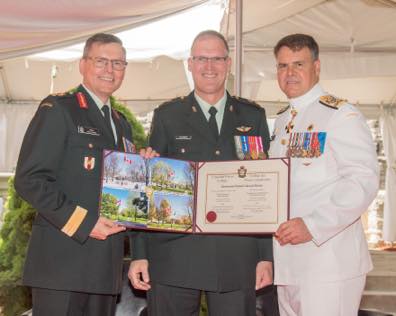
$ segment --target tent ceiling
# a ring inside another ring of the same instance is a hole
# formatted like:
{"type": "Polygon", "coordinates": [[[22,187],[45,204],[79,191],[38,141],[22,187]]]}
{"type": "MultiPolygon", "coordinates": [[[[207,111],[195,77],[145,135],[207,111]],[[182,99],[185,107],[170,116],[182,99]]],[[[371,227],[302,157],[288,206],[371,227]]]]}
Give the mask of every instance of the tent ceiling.
{"type": "Polygon", "coordinates": [[[105,0],[58,0],[54,1],[46,0],[34,0],[30,1],[20,0],[1,0],[0,5],[1,16],[0,21],[0,60],[29,54],[58,47],[63,47],[84,40],[88,36],[94,33],[104,31],[119,31],[133,27],[140,23],[144,23],[197,5],[206,2],[206,0],[116,0],[109,1],[105,0]]]}
{"type": "MultiPolygon", "coordinates": [[[[276,85],[276,75],[275,62],[272,50],[280,38],[291,33],[305,33],[313,35],[319,44],[321,52],[320,56],[322,64],[321,78],[328,83],[329,91],[342,97],[347,97],[352,102],[376,104],[385,103],[391,103],[396,94],[395,78],[396,72],[396,1],[358,0],[295,0],[285,1],[269,0],[265,1],[255,0],[250,0],[243,3],[243,37],[242,41],[244,46],[243,61],[243,77],[242,95],[259,100],[274,101],[278,100],[285,101],[284,97],[276,85]]],[[[234,48],[234,40],[233,24],[229,23],[228,32],[230,40],[230,46],[234,48]]],[[[235,21],[232,15],[228,20],[235,21]]],[[[234,10],[230,11],[235,15],[234,10]]]]}

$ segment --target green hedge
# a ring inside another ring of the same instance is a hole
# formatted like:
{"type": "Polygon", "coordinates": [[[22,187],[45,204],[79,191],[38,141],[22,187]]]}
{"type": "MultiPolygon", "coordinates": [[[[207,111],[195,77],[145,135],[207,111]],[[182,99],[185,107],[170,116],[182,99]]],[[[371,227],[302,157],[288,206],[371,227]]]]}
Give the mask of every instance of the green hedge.
{"type": "Polygon", "coordinates": [[[4,316],[12,316],[19,315],[24,311],[31,307],[30,291],[25,287],[20,285],[20,281],[22,273],[24,260],[28,241],[30,235],[32,222],[36,211],[26,202],[21,199],[15,191],[13,177],[8,180],[8,197],[5,206],[6,212],[4,216],[3,226],[1,227],[0,234],[1,243],[0,248],[0,304],[4,316]]]}
{"type": "MultiPolygon", "coordinates": [[[[0,310],[3,316],[16,316],[31,308],[31,298],[29,289],[21,285],[21,280],[27,245],[31,230],[32,222],[35,215],[35,210],[26,202],[19,197],[14,188],[13,178],[10,178],[8,184],[8,195],[5,207],[4,220],[0,232],[0,310]]],[[[147,140],[142,126],[128,109],[114,98],[111,96],[111,103],[112,107],[120,111],[132,126],[134,143],[138,149],[146,146],[147,140]]]]}

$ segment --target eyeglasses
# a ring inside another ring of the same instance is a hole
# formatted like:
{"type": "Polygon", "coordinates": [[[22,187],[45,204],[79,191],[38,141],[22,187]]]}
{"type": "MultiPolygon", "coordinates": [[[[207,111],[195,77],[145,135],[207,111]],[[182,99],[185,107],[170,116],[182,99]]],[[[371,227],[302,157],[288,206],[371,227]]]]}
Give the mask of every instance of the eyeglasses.
{"type": "Polygon", "coordinates": [[[224,63],[228,58],[228,56],[216,56],[212,57],[200,56],[191,56],[192,60],[195,61],[200,64],[205,64],[209,62],[209,61],[214,64],[218,64],[219,65],[224,63]]]}
{"type": "Polygon", "coordinates": [[[92,60],[94,63],[95,67],[100,68],[106,68],[110,61],[112,66],[112,67],[114,70],[121,71],[125,69],[128,63],[126,61],[120,60],[110,60],[106,58],[100,57],[89,57],[89,56],[85,58],[92,60]]]}

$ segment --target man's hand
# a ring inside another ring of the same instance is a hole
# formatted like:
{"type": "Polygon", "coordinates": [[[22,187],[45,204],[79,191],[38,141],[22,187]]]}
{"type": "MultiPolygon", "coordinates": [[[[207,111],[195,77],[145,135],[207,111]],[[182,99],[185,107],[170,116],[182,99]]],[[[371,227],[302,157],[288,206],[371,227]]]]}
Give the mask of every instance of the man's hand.
{"type": "Polygon", "coordinates": [[[307,242],[312,240],[312,236],[305,223],[302,218],[298,217],[293,219],[292,219],[281,224],[275,234],[275,236],[281,246],[288,244],[294,245],[307,242]]]}
{"type": "Polygon", "coordinates": [[[150,147],[146,147],[148,148],[144,148],[140,149],[139,153],[142,157],[147,159],[155,157],[159,157],[159,153],[158,153],[150,147]]]}
{"type": "Polygon", "coordinates": [[[272,262],[268,261],[261,261],[257,264],[256,269],[256,282],[255,289],[258,290],[264,287],[273,283],[273,271],[272,262]]]}
{"type": "Polygon", "coordinates": [[[144,259],[139,259],[141,260],[135,260],[131,262],[128,273],[128,278],[129,278],[132,285],[135,289],[143,290],[146,291],[150,289],[151,287],[149,283],[150,281],[148,270],[148,260],[144,259]]]}
{"type": "Polygon", "coordinates": [[[95,239],[101,240],[105,240],[110,235],[118,233],[125,230],[126,228],[114,222],[113,221],[103,217],[99,217],[99,218],[89,236],[95,239]]]}

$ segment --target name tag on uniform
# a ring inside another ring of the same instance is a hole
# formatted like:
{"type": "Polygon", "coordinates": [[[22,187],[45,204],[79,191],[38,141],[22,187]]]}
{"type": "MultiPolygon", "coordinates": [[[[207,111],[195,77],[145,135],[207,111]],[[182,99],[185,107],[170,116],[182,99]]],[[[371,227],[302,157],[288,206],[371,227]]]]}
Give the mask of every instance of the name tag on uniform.
{"type": "Polygon", "coordinates": [[[192,138],[192,136],[176,136],[175,139],[178,140],[191,140],[192,138]]]}
{"type": "Polygon", "coordinates": [[[81,134],[86,134],[94,136],[100,136],[99,130],[97,128],[81,126],[78,126],[78,133],[81,134]]]}

